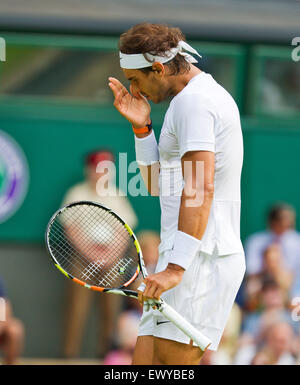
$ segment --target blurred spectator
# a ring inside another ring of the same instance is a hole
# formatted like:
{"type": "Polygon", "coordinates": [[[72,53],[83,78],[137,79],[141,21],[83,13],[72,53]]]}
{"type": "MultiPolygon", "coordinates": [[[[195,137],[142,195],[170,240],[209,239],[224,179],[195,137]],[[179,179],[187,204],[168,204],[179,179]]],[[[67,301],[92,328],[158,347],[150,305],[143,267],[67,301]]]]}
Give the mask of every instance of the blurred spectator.
{"type": "MultiPolygon", "coordinates": [[[[77,357],[79,353],[81,340],[84,326],[87,316],[91,298],[96,295],[99,305],[99,311],[101,315],[101,324],[99,328],[98,352],[99,356],[104,356],[110,348],[114,342],[115,331],[117,318],[121,310],[123,297],[116,295],[100,295],[79,286],[68,280],[68,296],[66,312],[65,337],[64,346],[64,356],[68,358],[77,357]]],[[[137,224],[137,218],[133,209],[127,197],[116,188],[114,180],[115,176],[114,161],[114,156],[110,151],[104,150],[99,150],[88,154],[85,160],[85,180],[69,189],[64,198],[63,205],[76,201],[86,200],[96,202],[114,210],[119,215],[134,229],[137,224]]]]}
{"type": "Polygon", "coordinates": [[[247,335],[255,340],[259,340],[271,324],[275,321],[284,321],[291,324],[296,334],[298,331],[299,327],[298,323],[292,320],[290,311],[288,308],[285,294],[282,288],[275,282],[270,280],[264,283],[261,293],[261,309],[253,313],[246,315],[242,326],[243,335],[247,335]]]}
{"type": "Polygon", "coordinates": [[[270,210],[268,216],[268,224],[269,230],[251,235],[246,242],[245,247],[247,266],[247,275],[261,274],[268,265],[271,272],[276,275],[279,280],[278,270],[284,266],[285,276],[283,284],[288,286],[291,284],[290,279],[286,277],[292,272],[295,279],[300,275],[300,234],[294,228],[296,215],[294,209],[288,205],[283,203],[273,206],[270,210]],[[278,250],[271,249],[272,253],[267,256],[268,261],[264,260],[264,253],[269,245],[278,245],[278,250]],[[276,266],[274,271],[274,265],[276,266]]]}
{"type": "Polygon", "coordinates": [[[290,295],[290,299],[296,298],[296,297],[300,298],[300,276],[299,276],[294,280],[293,284],[291,288],[290,295]]]}
{"type": "Polygon", "coordinates": [[[260,344],[255,345],[253,342],[251,345],[240,348],[237,353],[234,364],[239,365],[292,365],[296,364],[296,360],[293,354],[293,340],[295,336],[292,327],[287,322],[274,322],[266,331],[265,339],[260,342],[260,344]]]}
{"type": "Polygon", "coordinates": [[[3,363],[6,365],[12,365],[17,363],[18,358],[19,358],[23,348],[24,334],[24,328],[22,322],[18,319],[13,316],[11,304],[7,297],[6,292],[3,281],[0,278],[0,345],[0,349],[3,353],[3,363]]]}
{"type": "Polygon", "coordinates": [[[264,280],[268,279],[272,279],[285,291],[289,292],[293,281],[293,276],[292,272],[286,269],[284,263],[282,251],[278,244],[272,244],[267,247],[263,254],[263,270],[262,275],[264,280]]]}
{"type": "MultiPolygon", "coordinates": [[[[283,290],[275,281],[266,281],[263,286],[261,294],[261,310],[246,315],[243,324],[242,333],[239,340],[239,347],[235,359],[235,364],[249,364],[253,358],[256,362],[266,359],[264,351],[256,357],[255,356],[256,352],[261,352],[260,348],[265,341],[271,327],[275,324],[286,323],[291,329],[294,337],[296,337],[295,342],[297,345],[297,338],[299,338],[299,326],[298,322],[292,320],[291,313],[286,304],[286,298],[283,290]]],[[[296,345],[293,351],[298,351],[296,345]]]]}
{"type": "Polygon", "coordinates": [[[124,311],[121,315],[118,321],[117,334],[118,348],[108,353],[103,362],[103,365],[131,365],[133,353],[135,346],[138,332],[138,328],[140,320],[140,316],[138,312],[132,311],[124,311]]]}
{"type": "Polygon", "coordinates": [[[262,287],[264,282],[268,280],[272,280],[278,284],[278,286],[282,288],[287,298],[289,297],[289,295],[293,280],[293,275],[291,271],[287,270],[284,264],[282,252],[280,246],[277,244],[272,244],[267,247],[263,253],[263,267],[261,272],[257,274],[248,275],[245,281],[245,289],[246,295],[245,306],[246,310],[251,311],[255,310],[259,305],[259,298],[262,287]]]}
{"type": "Polygon", "coordinates": [[[292,346],[294,335],[292,327],[287,323],[282,322],[271,325],[266,334],[265,343],[262,348],[258,351],[252,359],[251,362],[252,365],[292,365],[296,363],[295,358],[292,353],[292,346]]]}

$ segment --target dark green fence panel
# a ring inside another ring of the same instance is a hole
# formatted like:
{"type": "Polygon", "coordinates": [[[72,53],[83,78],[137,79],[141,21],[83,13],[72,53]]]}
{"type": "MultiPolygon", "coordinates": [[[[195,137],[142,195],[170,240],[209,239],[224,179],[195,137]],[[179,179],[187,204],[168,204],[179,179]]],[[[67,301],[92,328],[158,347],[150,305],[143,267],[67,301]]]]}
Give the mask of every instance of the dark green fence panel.
{"type": "Polygon", "coordinates": [[[265,120],[256,120],[243,119],[244,143],[245,149],[242,182],[242,217],[241,226],[243,239],[252,232],[264,229],[266,224],[266,212],[270,205],[276,202],[281,201],[287,202],[293,205],[300,214],[300,204],[299,193],[300,189],[299,170],[300,138],[300,134],[299,127],[296,122],[288,124],[280,124],[280,122],[265,120]]]}
{"type": "MultiPolygon", "coordinates": [[[[134,141],[130,125],[124,120],[110,119],[111,116],[118,115],[117,111],[110,109],[103,110],[99,108],[97,112],[99,116],[97,120],[60,120],[55,118],[56,110],[52,111],[53,119],[40,118],[36,119],[22,117],[17,108],[13,108],[16,117],[1,118],[1,128],[13,137],[19,144],[25,153],[29,166],[30,179],[28,193],[20,209],[9,219],[0,225],[0,239],[8,241],[43,241],[45,227],[50,216],[60,205],[64,194],[69,187],[83,179],[83,160],[86,153],[97,148],[110,148],[115,152],[117,159],[116,167],[118,172],[118,153],[126,153],[128,164],[135,160],[134,141]]],[[[158,198],[139,196],[135,197],[129,196],[140,220],[139,228],[159,229],[159,205],[158,198]]],[[[138,174],[130,173],[127,179],[138,174]]],[[[61,111],[57,111],[57,115],[61,115],[61,111]]],[[[118,174],[116,182],[118,183],[118,174]]]]}

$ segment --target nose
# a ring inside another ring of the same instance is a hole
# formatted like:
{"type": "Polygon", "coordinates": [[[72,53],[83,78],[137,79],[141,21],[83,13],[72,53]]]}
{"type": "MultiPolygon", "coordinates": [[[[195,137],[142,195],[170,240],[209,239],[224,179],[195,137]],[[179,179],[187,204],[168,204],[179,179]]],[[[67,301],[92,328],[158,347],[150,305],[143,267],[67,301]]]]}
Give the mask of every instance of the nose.
{"type": "Polygon", "coordinates": [[[138,86],[131,83],[130,88],[131,92],[133,95],[136,94],[140,93],[141,91],[139,87],[138,86]]]}

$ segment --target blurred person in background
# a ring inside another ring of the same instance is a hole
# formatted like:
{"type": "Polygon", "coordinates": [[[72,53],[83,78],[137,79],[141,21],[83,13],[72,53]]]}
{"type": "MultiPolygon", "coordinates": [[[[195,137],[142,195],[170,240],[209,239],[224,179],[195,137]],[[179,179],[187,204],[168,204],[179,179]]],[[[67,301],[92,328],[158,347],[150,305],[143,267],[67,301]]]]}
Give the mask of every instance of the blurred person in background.
{"type": "Polygon", "coordinates": [[[296,214],[294,208],[285,203],[275,204],[269,211],[268,216],[268,230],[251,235],[246,241],[245,248],[247,267],[247,274],[250,275],[262,273],[264,267],[263,258],[264,251],[272,244],[276,244],[280,247],[282,254],[283,264],[287,270],[293,272],[297,277],[300,273],[300,234],[295,229],[296,214]]]}
{"type": "MultiPolygon", "coordinates": [[[[114,154],[110,151],[101,149],[92,152],[87,155],[85,161],[85,180],[69,189],[66,194],[63,200],[63,205],[76,201],[86,200],[98,203],[112,209],[126,221],[133,230],[137,224],[137,217],[127,197],[116,188],[114,180],[115,174],[114,161],[114,154]]],[[[66,312],[64,340],[64,356],[67,358],[73,358],[78,356],[84,327],[88,313],[91,300],[95,294],[85,288],[68,281],[68,298],[66,312]]],[[[114,343],[117,318],[121,310],[123,297],[115,295],[110,296],[104,295],[100,295],[96,293],[97,298],[100,303],[99,310],[101,314],[101,322],[100,333],[97,347],[99,356],[103,357],[114,343]]]]}
{"type": "MultiPolygon", "coordinates": [[[[290,310],[288,309],[286,299],[287,299],[284,291],[275,281],[267,280],[264,283],[261,293],[261,309],[253,313],[246,314],[243,322],[242,333],[239,339],[239,346],[234,360],[235,364],[249,364],[266,339],[269,330],[274,323],[285,323],[290,326],[295,337],[299,338],[299,324],[292,319],[290,310]]],[[[263,358],[263,354],[256,359],[258,361],[263,358]]],[[[295,344],[298,342],[295,339],[295,344]]],[[[294,350],[297,350],[296,345],[294,350]]]]}
{"type": "Polygon", "coordinates": [[[266,280],[272,280],[277,283],[279,287],[281,287],[287,299],[289,297],[294,277],[292,271],[288,270],[285,265],[282,250],[279,245],[275,243],[268,246],[263,253],[263,266],[260,273],[247,276],[244,287],[245,289],[245,309],[248,311],[255,311],[259,306],[259,299],[263,284],[266,280]]]}
{"type": "Polygon", "coordinates": [[[0,350],[3,354],[3,363],[6,365],[11,365],[16,364],[19,358],[23,348],[24,336],[24,328],[22,322],[18,319],[13,316],[12,307],[11,303],[7,297],[5,288],[4,283],[0,277],[0,350]]]}
{"type": "Polygon", "coordinates": [[[134,311],[124,311],[120,316],[118,320],[117,329],[117,348],[108,353],[106,357],[104,358],[103,365],[131,365],[133,354],[134,349],[138,333],[138,329],[140,318],[140,314],[134,311]]]}
{"type": "Polygon", "coordinates": [[[296,363],[292,348],[294,335],[292,327],[288,323],[282,322],[272,324],[267,331],[266,335],[265,342],[262,348],[255,354],[250,363],[253,365],[293,365],[296,363]]]}

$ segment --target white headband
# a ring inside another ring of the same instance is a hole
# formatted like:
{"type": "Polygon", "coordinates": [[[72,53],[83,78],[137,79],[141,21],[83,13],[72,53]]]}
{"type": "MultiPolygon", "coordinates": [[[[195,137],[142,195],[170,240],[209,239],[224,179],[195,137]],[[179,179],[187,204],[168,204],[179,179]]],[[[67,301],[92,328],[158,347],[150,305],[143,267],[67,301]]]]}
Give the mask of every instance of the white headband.
{"type": "Polygon", "coordinates": [[[176,48],[172,48],[168,51],[166,51],[164,56],[156,56],[149,53],[143,54],[125,54],[120,51],[120,67],[126,69],[139,69],[149,67],[151,67],[154,62],[158,62],[162,63],[162,64],[171,60],[178,54],[184,56],[185,60],[190,63],[197,63],[198,61],[191,55],[183,51],[183,49],[200,57],[202,57],[198,52],[187,43],[181,40],[176,48]],[[149,62],[145,57],[146,55],[149,60],[149,62]]]}

